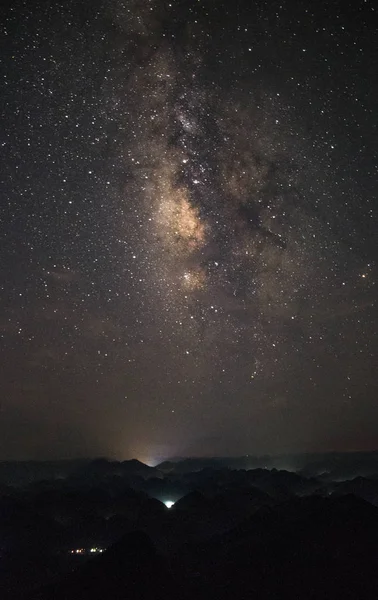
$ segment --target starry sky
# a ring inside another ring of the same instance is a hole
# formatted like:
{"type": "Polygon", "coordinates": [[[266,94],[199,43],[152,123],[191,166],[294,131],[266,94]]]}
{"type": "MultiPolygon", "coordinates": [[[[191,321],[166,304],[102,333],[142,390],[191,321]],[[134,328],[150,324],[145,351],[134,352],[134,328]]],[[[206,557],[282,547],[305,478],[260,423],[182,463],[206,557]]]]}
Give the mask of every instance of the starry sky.
{"type": "Polygon", "coordinates": [[[0,224],[1,253],[0,270],[0,458],[61,458],[102,455],[124,459],[134,457],[152,463],[169,456],[254,454],[378,448],[377,338],[377,118],[378,78],[377,12],[371,0],[325,2],[184,0],[91,0],[62,2],[14,0],[2,10],[1,93],[2,128],[0,224]]]}

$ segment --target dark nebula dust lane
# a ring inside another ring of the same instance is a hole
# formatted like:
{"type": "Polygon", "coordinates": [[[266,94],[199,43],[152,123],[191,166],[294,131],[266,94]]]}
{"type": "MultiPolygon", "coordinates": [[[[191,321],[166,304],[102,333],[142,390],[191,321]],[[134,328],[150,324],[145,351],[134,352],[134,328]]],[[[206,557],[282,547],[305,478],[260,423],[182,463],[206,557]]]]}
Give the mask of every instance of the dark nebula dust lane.
{"type": "Polygon", "coordinates": [[[174,455],[261,453],[375,448],[378,418],[374,367],[377,363],[376,300],[377,153],[375,112],[376,18],[373,2],[321,4],[286,2],[184,2],[99,0],[93,3],[9,3],[3,15],[2,112],[5,127],[2,135],[1,234],[2,243],[0,315],[1,349],[0,458],[101,455],[150,460],[174,455]]]}

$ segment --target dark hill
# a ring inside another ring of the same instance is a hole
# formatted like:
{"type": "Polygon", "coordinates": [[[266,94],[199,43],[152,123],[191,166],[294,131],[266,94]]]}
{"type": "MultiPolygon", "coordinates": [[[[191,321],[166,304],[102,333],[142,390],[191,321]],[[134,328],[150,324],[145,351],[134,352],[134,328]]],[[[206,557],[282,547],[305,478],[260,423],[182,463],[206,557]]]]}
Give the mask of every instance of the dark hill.
{"type": "Polygon", "coordinates": [[[236,598],[283,599],[347,599],[372,600],[377,598],[378,582],[377,564],[378,552],[376,541],[378,533],[378,512],[373,506],[351,496],[334,500],[315,498],[297,499],[275,508],[265,508],[230,532],[216,537],[208,543],[186,547],[178,558],[177,568],[188,583],[191,597],[205,600],[212,597],[225,600],[236,598]]]}
{"type": "Polygon", "coordinates": [[[166,600],[170,598],[179,598],[178,592],[165,562],[157,553],[148,536],[142,532],[133,532],[124,536],[103,554],[89,561],[75,572],[68,575],[58,583],[36,593],[27,596],[28,600],[127,600],[166,600]]]}

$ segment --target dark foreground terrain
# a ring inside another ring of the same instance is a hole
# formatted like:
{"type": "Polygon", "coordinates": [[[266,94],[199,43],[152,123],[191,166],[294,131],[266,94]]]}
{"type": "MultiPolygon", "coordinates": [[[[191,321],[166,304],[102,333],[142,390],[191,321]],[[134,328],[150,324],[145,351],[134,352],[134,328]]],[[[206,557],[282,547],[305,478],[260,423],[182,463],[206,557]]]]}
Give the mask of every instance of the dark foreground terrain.
{"type": "Polygon", "coordinates": [[[378,454],[364,454],[287,457],[273,459],[196,459],[167,462],[152,468],[137,461],[118,462],[105,460],[46,463],[0,463],[0,597],[6,600],[89,599],[228,599],[248,598],[267,599],[378,599],[378,454]]]}

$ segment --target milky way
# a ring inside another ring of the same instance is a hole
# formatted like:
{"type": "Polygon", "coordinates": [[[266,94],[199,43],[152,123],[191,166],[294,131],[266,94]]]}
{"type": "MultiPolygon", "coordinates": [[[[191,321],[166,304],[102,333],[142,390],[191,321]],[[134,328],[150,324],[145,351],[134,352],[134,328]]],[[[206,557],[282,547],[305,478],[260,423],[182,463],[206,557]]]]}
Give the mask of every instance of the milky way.
{"type": "Polygon", "coordinates": [[[368,27],[370,4],[356,6],[356,13],[341,6],[295,7],[289,5],[239,2],[233,7],[213,2],[114,2],[85,8],[34,5],[34,15],[21,3],[8,11],[3,21],[10,48],[4,64],[6,133],[4,139],[6,173],[4,214],[6,258],[3,265],[4,419],[8,432],[2,455],[27,455],[105,453],[154,460],[165,455],[278,452],[374,446],[374,425],[377,421],[373,365],[376,358],[375,323],[376,252],[373,229],[377,208],[373,193],[377,178],[372,101],[364,80],[374,53],[367,32],[355,41],[355,21],[368,27]],[[21,442],[27,422],[41,434],[38,443],[30,434],[21,442]]]}

